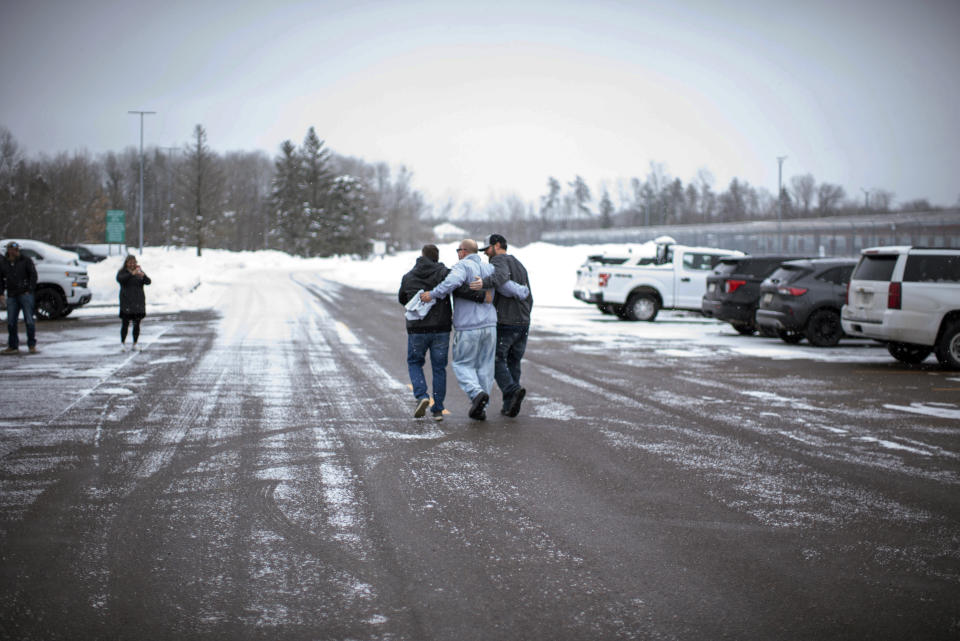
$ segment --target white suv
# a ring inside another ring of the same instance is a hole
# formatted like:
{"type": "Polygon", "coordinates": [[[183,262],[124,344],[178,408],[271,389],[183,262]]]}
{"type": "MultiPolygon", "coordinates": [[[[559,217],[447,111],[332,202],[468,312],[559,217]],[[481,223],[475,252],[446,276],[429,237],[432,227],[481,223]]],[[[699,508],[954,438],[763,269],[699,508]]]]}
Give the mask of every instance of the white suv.
{"type": "Polygon", "coordinates": [[[865,248],[848,285],[846,304],[842,307],[841,320],[844,331],[851,335],[872,338],[886,342],[892,356],[906,363],[920,363],[933,351],[944,368],[960,369],[960,249],[932,248],[917,248],[906,246],[865,248]]]}
{"type": "Polygon", "coordinates": [[[73,310],[88,303],[92,295],[88,287],[89,279],[85,264],[81,264],[77,254],[40,241],[24,239],[0,239],[0,254],[4,253],[8,242],[15,241],[19,244],[21,254],[30,257],[34,262],[38,277],[35,295],[35,315],[41,319],[55,319],[69,315],[73,310]]]}

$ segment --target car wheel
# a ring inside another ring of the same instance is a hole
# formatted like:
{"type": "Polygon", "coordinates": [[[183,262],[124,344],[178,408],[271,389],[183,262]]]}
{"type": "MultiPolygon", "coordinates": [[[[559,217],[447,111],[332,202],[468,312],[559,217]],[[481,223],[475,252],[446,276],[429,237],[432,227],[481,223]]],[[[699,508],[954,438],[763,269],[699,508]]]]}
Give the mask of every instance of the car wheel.
{"type": "Polygon", "coordinates": [[[843,335],[843,331],[839,315],[836,311],[828,309],[821,309],[813,313],[808,320],[804,332],[805,336],[812,345],[820,347],[830,347],[835,346],[843,335]]]}
{"type": "Polygon", "coordinates": [[[655,319],[659,310],[659,306],[656,298],[648,294],[639,293],[630,296],[625,306],[625,313],[628,320],[649,322],[655,319]]]}
{"type": "Polygon", "coordinates": [[[891,342],[887,344],[889,354],[899,361],[910,364],[916,364],[920,363],[927,358],[933,350],[931,347],[907,343],[891,342]]]}
{"type": "Polygon", "coordinates": [[[64,315],[64,311],[66,307],[66,302],[62,294],[53,288],[46,287],[37,290],[35,296],[35,316],[40,319],[47,320],[57,319],[64,315]]]}
{"type": "Polygon", "coordinates": [[[803,338],[803,334],[799,332],[795,331],[787,330],[778,330],[777,335],[780,339],[786,343],[791,344],[796,344],[800,342],[803,338]]]}
{"type": "Polygon", "coordinates": [[[945,327],[936,348],[936,356],[940,364],[944,367],[952,369],[960,369],[960,322],[955,321],[945,327]]]}
{"type": "Polygon", "coordinates": [[[735,324],[737,325],[732,325],[737,332],[742,335],[752,335],[755,331],[756,328],[750,325],[740,324],[735,324]]]}

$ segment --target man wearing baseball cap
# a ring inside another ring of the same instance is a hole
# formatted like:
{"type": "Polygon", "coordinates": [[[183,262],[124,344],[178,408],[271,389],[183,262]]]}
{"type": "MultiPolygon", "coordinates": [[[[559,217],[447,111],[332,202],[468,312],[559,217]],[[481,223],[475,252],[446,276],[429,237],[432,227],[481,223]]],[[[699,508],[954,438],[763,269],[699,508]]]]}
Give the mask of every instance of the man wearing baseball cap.
{"type": "Polygon", "coordinates": [[[484,240],[481,250],[488,256],[490,264],[494,266],[494,274],[471,282],[471,288],[493,288],[498,291],[493,302],[497,312],[497,343],[495,357],[495,378],[503,397],[502,414],[512,417],[517,416],[526,393],[525,388],[520,385],[521,363],[528,337],[533,299],[531,292],[524,298],[516,298],[500,295],[499,290],[504,283],[511,281],[530,288],[527,270],[516,257],[507,253],[507,241],[501,234],[492,234],[484,240]]]}
{"type": "Polygon", "coordinates": [[[18,318],[22,312],[26,326],[27,344],[30,353],[36,353],[35,321],[34,316],[34,293],[37,283],[37,273],[33,261],[28,257],[21,254],[19,242],[11,241],[6,246],[6,254],[0,261],[0,305],[5,304],[7,309],[8,345],[0,354],[8,355],[19,354],[18,318]],[[5,290],[7,295],[2,295],[5,290]]]}

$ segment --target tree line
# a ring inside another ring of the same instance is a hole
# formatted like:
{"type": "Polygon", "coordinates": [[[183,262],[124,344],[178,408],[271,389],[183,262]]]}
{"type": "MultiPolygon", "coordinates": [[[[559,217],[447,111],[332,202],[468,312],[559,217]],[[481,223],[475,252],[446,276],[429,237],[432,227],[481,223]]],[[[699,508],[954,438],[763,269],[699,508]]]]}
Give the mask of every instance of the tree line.
{"type": "MultiPolygon", "coordinates": [[[[411,185],[412,175],[405,167],[395,170],[384,163],[373,164],[329,151],[311,126],[300,146],[284,140],[275,159],[262,152],[229,152],[221,155],[210,149],[204,127],[197,124],[188,142],[180,147],[155,147],[143,151],[143,217],[144,245],[195,246],[199,255],[205,247],[238,250],[275,249],[303,256],[328,256],[336,254],[368,255],[373,240],[382,240],[395,249],[415,246],[430,235],[424,198],[411,185]]],[[[126,211],[126,241],[131,247],[139,242],[140,153],[134,148],[94,156],[85,151],[28,158],[7,128],[0,127],[0,237],[28,237],[56,244],[104,242],[106,210],[126,211]]]]}
{"type": "MultiPolygon", "coordinates": [[[[892,211],[895,194],[876,188],[858,197],[849,196],[840,185],[816,181],[811,173],[789,178],[778,196],[734,177],[724,190],[716,190],[711,172],[702,169],[689,184],[669,175],[661,164],[652,162],[646,175],[603,184],[593,191],[580,175],[566,182],[549,176],[539,202],[528,202],[513,194],[479,207],[469,201],[431,206],[413,186],[411,172],[331,152],[311,126],[299,146],[285,139],[274,159],[259,151],[218,154],[210,149],[204,127],[197,124],[187,142],[179,147],[145,149],[143,171],[143,220],[144,244],[239,250],[275,249],[302,256],[367,255],[374,240],[384,241],[390,250],[412,249],[433,238],[431,226],[451,219],[477,237],[496,231],[520,245],[537,240],[544,231],[715,223],[830,216],[892,211]]],[[[127,211],[127,244],[137,246],[140,155],[135,147],[94,156],[84,151],[28,158],[9,131],[0,126],[0,237],[30,237],[57,244],[104,241],[106,210],[127,211]]],[[[926,199],[899,204],[902,212],[934,209],[926,199]]]]}
{"type": "MultiPolygon", "coordinates": [[[[795,175],[782,186],[779,198],[764,188],[758,188],[739,178],[733,178],[725,190],[715,191],[713,178],[709,171],[701,170],[693,181],[687,184],[667,174],[661,164],[651,162],[649,171],[645,177],[617,181],[613,195],[608,185],[602,185],[598,199],[594,196],[582,177],[578,176],[565,184],[553,177],[548,178],[545,194],[540,198],[538,215],[544,228],[610,228],[689,224],[725,223],[759,220],[822,217],[893,211],[894,192],[878,189],[866,191],[862,198],[850,197],[842,186],[826,182],[818,183],[812,174],[795,175]]],[[[935,210],[926,199],[900,203],[899,211],[935,210]]]]}

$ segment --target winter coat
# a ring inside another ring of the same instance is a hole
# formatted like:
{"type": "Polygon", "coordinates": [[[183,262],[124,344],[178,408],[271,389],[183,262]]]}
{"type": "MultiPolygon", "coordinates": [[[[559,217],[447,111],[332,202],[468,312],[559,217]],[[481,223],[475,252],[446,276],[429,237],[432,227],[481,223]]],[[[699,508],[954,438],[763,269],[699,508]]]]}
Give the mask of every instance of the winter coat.
{"type": "Polygon", "coordinates": [[[124,267],[118,271],[116,279],[120,285],[119,302],[120,307],[119,314],[121,318],[125,316],[132,317],[145,317],[145,303],[144,286],[151,284],[150,278],[145,274],[141,276],[136,276],[124,267]]]}
{"type": "Polygon", "coordinates": [[[504,296],[499,290],[510,280],[530,288],[527,271],[520,261],[510,254],[500,254],[494,256],[489,262],[495,268],[492,276],[484,278],[483,282],[484,286],[497,288],[498,292],[493,302],[496,308],[498,325],[529,325],[533,301],[532,293],[523,298],[504,296]]]}
{"type": "Polygon", "coordinates": [[[7,296],[14,297],[35,291],[37,283],[37,273],[33,260],[22,254],[12,263],[7,256],[0,257],[0,293],[6,291],[7,296]]]}
{"type": "MultiPolygon", "coordinates": [[[[419,256],[414,267],[402,277],[398,297],[400,304],[406,305],[413,296],[420,290],[429,291],[443,280],[449,270],[443,263],[433,261],[424,256],[419,256]]],[[[427,314],[423,319],[405,321],[408,334],[445,332],[451,331],[452,313],[449,297],[436,301],[427,314]]]]}
{"type": "MultiPolygon", "coordinates": [[[[493,274],[493,268],[490,264],[482,262],[478,254],[470,254],[454,265],[444,280],[431,291],[431,296],[435,298],[442,298],[463,285],[469,286],[470,282],[478,276],[485,277],[493,274]]],[[[461,331],[477,329],[496,326],[497,322],[496,310],[492,304],[476,302],[472,300],[458,298],[454,303],[453,325],[456,330],[461,331]]]]}

